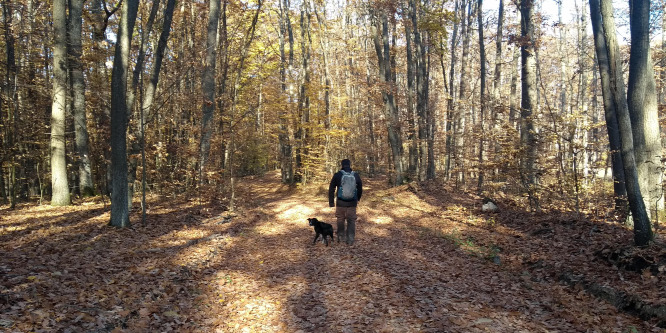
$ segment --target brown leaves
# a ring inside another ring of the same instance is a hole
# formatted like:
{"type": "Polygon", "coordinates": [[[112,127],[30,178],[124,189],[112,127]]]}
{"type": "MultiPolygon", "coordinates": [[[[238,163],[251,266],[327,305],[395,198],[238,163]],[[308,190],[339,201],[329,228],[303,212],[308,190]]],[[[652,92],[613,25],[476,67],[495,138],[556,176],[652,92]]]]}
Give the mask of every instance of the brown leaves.
{"type": "MultiPolygon", "coordinates": [[[[2,257],[0,263],[0,328],[12,331],[95,331],[127,332],[146,331],[211,332],[447,332],[621,331],[632,326],[648,332],[652,326],[631,316],[617,313],[614,307],[589,295],[584,289],[561,286],[553,275],[560,270],[572,269],[615,286],[656,285],[661,279],[659,268],[639,273],[624,272],[622,282],[610,264],[596,262],[590,249],[624,237],[620,231],[595,223],[600,232],[589,233],[590,223],[556,215],[537,215],[504,209],[490,226],[489,217],[480,213],[476,198],[442,187],[423,183],[416,192],[406,187],[386,188],[384,179],[367,179],[368,190],[358,211],[356,244],[312,245],[312,230],[305,219],[312,216],[336,224],[324,194],[308,188],[298,191],[278,185],[279,174],[272,173],[263,178],[243,180],[248,186],[237,195],[245,205],[229,220],[218,206],[205,207],[206,217],[198,214],[203,209],[188,202],[153,202],[147,226],[121,230],[105,227],[109,217],[100,204],[63,208],[29,207],[16,211],[3,210],[0,231],[2,257]],[[499,266],[489,257],[491,253],[501,258],[499,266]]],[[[649,289],[659,301],[661,288],[649,289]]]]}

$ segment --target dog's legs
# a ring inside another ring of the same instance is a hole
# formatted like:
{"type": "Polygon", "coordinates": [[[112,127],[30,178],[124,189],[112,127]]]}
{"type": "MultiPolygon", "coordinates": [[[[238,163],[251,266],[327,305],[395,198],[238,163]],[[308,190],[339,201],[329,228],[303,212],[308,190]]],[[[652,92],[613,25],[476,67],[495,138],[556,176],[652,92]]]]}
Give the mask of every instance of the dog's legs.
{"type": "Polygon", "coordinates": [[[317,238],[318,238],[320,234],[318,232],[315,236],[314,241],[313,239],[313,244],[315,244],[317,240],[317,238]]]}

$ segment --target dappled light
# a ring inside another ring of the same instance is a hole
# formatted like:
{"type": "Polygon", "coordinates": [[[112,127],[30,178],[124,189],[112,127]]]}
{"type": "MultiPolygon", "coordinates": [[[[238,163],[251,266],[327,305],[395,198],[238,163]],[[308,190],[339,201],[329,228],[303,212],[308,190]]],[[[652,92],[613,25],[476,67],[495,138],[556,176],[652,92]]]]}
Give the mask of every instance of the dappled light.
{"type": "MultiPolygon", "coordinates": [[[[239,194],[245,204],[232,214],[212,205],[202,207],[187,201],[165,202],[153,197],[147,225],[120,230],[109,227],[98,217],[107,214],[97,206],[59,208],[27,207],[4,214],[1,223],[4,238],[28,230],[34,231],[2,243],[1,281],[4,289],[0,293],[0,325],[12,332],[32,331],[103,330],[121,332],[152,331],[207,332],[436,332],[600,331],[621,332],[635,328],[641,332],[660,331],[654,323],[618,311],[614,305],[585,292],[580,286],[558,282],[558,275],[565,271],[588,272],[586,278],[609,284],[598,272],[614,268],[590,258],[591,265],[573,258],[579,252],[564,240],[542,237],[555,234],[558,228],[588,228],[582,220],[576,225],[552,219],[510,209],[495,215],[481,214],[477,199],[464,193],[444,196],[429,187],[414,193],[407,188],[389,189],[379,180],[366,180],[376,190],[367,192],[360,206],[355,245],[333,242],[327,248],[322,242],[312,243],[314,232],[305,219],[312,216],[336,224],[325,194],[313,197],[306,189],[285,189],[266,196],[266,189],[278,187],[279,176],[272,172],[261,179],[245,180],[247,186],[239,194]],[[249,200],[263,194],[261,202],[249,200]],[[47,233],[53,227],[58,233],[47,233]]],[[[629,232],[605,224],[591,224],[606,231],[598,235],[604,238],[629,232]]],[[[625,286],[637,281],[645,285],[645,274],[623,272],[625,286]]]]}

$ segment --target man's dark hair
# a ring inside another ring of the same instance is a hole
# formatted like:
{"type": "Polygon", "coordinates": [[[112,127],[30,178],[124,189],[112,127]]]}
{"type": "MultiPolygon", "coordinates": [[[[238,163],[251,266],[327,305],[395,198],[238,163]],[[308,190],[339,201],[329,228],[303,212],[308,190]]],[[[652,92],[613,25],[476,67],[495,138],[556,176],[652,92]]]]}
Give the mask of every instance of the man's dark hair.
{"type": "Polygon", "coordinates": [[[344,159],[341,161],[341,165],[344,169],[344,167],[350,167],[351,165],[351,161],[348,159],[344,159]]]}

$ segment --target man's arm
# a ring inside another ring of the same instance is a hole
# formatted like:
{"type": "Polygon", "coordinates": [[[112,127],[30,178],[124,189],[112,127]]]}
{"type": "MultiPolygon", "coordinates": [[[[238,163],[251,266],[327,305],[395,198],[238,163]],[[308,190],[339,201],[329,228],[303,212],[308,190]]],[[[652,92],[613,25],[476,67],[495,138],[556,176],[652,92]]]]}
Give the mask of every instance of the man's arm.
{"type": "Polygon", "coordinates": [[[356,172],[357,188],[357,199],[359,202],[362,196],[363,189],[362,188],[362,182],[360,177],[356,172]]]}
{"type": "Polygon", "coordinates": [[[335,205],[334,201],[336,185],[336,177],[338,174],[337,172],[332,178],[329,187],[329,194],[328,192],[329,200],[329,207],[334,207],[335,205]]]}

